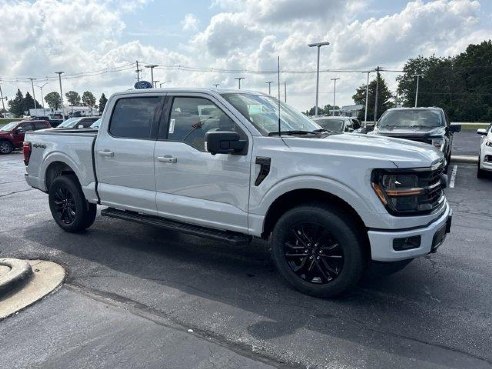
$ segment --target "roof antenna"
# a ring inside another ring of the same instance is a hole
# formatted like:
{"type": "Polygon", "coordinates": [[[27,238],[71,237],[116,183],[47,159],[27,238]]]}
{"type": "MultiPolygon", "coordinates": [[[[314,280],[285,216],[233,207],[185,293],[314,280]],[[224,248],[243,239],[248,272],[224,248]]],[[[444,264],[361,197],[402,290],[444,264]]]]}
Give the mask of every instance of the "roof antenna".
{"type": "Polygon", "coordinates": [[[281,139],[281,119],[280,114],[281,110],[280,95],[280,72],[279,59],[279,55],[277,58],[277,75],[278,97],[277,95],[278,101],[278,134],[281,139]]]}

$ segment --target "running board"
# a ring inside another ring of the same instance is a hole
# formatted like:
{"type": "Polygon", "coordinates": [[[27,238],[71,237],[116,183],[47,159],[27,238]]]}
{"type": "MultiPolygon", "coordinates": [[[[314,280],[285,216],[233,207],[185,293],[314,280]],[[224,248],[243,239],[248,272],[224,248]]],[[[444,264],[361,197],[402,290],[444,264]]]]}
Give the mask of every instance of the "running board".
{"type": "Polygon", "coordinates": [[[235,245],[241,245],[249,243],[251,241],[251,237],[243,234],[229,231],[224,231],[212,229],[194,225],[186,224],[154,216],[145,215],[130,211],[125,211],[112,208],[108,208],[101,211],[101,215],[114,218],[131,221],[143,224],[151,225],[170,230],[184,233],[192,235],[221,241],[231,243],[235,245]]]}

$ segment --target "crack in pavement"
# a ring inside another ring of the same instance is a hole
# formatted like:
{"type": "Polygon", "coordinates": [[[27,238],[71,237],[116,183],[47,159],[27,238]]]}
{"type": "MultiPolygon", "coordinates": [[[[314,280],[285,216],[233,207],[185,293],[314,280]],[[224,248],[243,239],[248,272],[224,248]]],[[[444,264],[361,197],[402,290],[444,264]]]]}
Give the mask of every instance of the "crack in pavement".
{"type": "Polygon", "coordinates": [[[11,193],[1,194],[0,193],[0,197],[5,197],[19,193],[31,191],[35,190],[33,188],[29,188],[29,189],[22,190],[10,192],[11,193]]]}

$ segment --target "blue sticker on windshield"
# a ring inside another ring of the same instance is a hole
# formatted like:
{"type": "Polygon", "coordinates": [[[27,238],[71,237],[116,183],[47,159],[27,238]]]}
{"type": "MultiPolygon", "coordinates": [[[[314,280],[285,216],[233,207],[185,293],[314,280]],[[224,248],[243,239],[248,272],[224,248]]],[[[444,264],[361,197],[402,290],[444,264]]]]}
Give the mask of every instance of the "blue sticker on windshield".
{"type": "Polygon", "coordinates": [[[135,89],[144,89],[153,88],[152,84],[151,83],[147,81],[142,80],[137,82],[136,82],[134,86],[135,89]]]}

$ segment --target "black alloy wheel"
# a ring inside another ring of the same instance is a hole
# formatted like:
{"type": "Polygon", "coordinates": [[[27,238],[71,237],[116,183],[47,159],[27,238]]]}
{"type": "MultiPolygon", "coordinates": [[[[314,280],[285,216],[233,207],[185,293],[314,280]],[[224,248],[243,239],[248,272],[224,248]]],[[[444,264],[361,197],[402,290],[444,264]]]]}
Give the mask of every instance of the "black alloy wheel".
{"type": "Polygon", "coordinates": [[[315,223],[300,223],[293,227],[284,245],[284,253],[287,263],[293,272],[300,278],[310,283],[317,284],[326,284],[331,282],[337,278],[343,269],[344,261],[344,253],[338,241],[323,225],[315,223]]]}
{"type": "Polygon", "coordinates": [[[55,178],[49,189],[49,204],[52,215],[57,224],[64,230],[68,232],[79,232],[84,230],[91,226],[95,220],[97,212],[97,205],[88,203],[76,176],[72,175],[63,175],[55,178]]]}
{"type": "Polygon", "coordinates": [[[279,273],[291,286],[305,294],[320,297],[331,297],[339,295],[355,286],[360,279],[367,264],[367,246],[364,236],[364,228],[349,215],[338,208],[327,204],[307,204],[293,208],[282,215],[274,227],[271,238],[272,258],[279,273]]]}
{"type": "Polygon", "coordinates": [[[71,190],[65,186],[59,186],[53,196],[53,200],[56,213],[57,217],[59,221],[67,225],[71,224],[75,221],[77,213],[77,208],[75,203],[73,194],[69,191],[71,190]]]}

